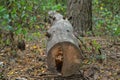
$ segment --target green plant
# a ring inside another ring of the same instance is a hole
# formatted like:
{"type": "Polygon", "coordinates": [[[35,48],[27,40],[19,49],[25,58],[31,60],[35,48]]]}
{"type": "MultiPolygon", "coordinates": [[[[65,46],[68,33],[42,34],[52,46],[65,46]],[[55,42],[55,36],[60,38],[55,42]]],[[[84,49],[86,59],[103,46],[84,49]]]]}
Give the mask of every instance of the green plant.
{"type": "Polygon", "coordinates": [[[96,51],[98,51],[101,47],[101,46],[95,39],[94,41],[93,39],[92,44],[96,51]]]}
{"type": "MultiPolygon", "coordinates": [[[[58,1],[58,0],[43,0],[41,1],[41,0],[2,0],[0,1],[0,22],[1,24],[0,24],[0,33],[2,33],[2,35],[0,36],[0,44],[4,45],[3,44],[11,44],[11,40],[10,40],[10,37],[6,37],[6,33],[8,33],[9,34],[9,36],[11,36],[10,33],[12,33],[14,35],[13,37],[16,37],[18,38],[21,39],[21,36],[22,36],[22,39],[24,36],[25,38],[29,38],[27,37],[29,35],[29,33],[33,33],[35,31],[35,34],[33,35],[34,38],[35,36],[40,37],[42,35],[37,33],[38,32],[38,28],[36,27],[36,25],[39,26],[39,29],[41,29],[41,30],[47,30],[44,28],[44,24],[40,24],[43,23],[44,19],[46,18],[47,15],[47,13],[49,10],[56,10],[56,11],[59,11],[64,14],[66,9],[66,0],[63,1],[63,0],[60,0],[58,1]],[[3,38],[6,37],[6,39],[3,38]],[[4,32],[6,32],[4,33],[4,32]],[[28,33],[28,32],[30,32],[28,33]]],[[[33,39],[32,37],[30,38],[32,40],[33,39]]]]}
{"type": "Polygon", "coordinates": [[[107,0],[109,1],[100,0],[102,1],[97,0],[93,0],[93,16],[94,14],[93,19],[93,21],[94,25],[93,23],[95,33],[98,35],[107,35],[105,34],[112,36],[120,36],[120,27],[119,29],[120,23],[119,23],[120,21],[120,13],[119,15],[120,10],[119,12],[120,6],[120,1],[116,0],[117,1],[107,0]],[[115,6],[110,6],[113,5],[115,6]]]}

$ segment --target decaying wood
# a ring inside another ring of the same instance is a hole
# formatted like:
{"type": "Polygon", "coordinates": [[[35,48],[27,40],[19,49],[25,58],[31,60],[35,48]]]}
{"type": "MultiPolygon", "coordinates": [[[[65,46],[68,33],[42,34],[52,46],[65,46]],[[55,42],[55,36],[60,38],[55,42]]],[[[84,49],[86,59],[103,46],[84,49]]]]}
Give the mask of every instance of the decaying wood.
{"type": "Polygon", "coordinates": [[[47,45],[47,50],[46,48],[47,54],[47,61],[49,70],[55,73],[59,72],[60,74],[61,72],[62,76],[70,76],[70,75],[78,73],[81,61],[82,55],[81,57],[81,52],[79,48],[78,41],[74,35],[73,32],[73,28],[69,21],[68,20],[64,20],[61,14],[57,13],[53,12],[55,13],[52,13],[53,20],[51,28],[47,31],[48,40],[47,45]]]}

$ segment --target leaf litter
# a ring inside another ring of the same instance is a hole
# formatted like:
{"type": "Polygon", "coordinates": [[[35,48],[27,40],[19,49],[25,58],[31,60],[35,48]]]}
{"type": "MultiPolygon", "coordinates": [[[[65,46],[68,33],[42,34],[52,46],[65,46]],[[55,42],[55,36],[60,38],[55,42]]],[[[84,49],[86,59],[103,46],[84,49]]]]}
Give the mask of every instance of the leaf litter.
{"type": "MultiPolygon", "coordinates": [[[[49,75],[49,71],[47,69],[46,57],[45,52],[45,44],[42,43],[44,42],[45,43],[45,38],[42,40],[32,41],[27,42],[26,45],[26,50],[22,51],[19,50],[15,50],[13,54],[13,51],[9,48],[11,47],[5,47],[0,53],[0,80],[60,80],[62,79],[48,78],[51,76],[46,74],[47,72],[49,75]]],[[[82,63],[81,70],[80,70],[82,74],[88,78],[88,80],[120,80],[120,45],[113,44],[113,42],[108,40],[109,39],[94,37],[85,37],[84,39],[84,43],[86,46],[87,47],[82,46],[81,49],[82,49],[84,54],[83,55],[85,56],[83,61],[82,63]],[[104,58],[99,57],[101,56],[102,54],[104,58]],[[100,51],[96,49],[98,49],[99,47],[100,51]]],[[[81,42],[80,44],[82,45],[81,42]]]]}

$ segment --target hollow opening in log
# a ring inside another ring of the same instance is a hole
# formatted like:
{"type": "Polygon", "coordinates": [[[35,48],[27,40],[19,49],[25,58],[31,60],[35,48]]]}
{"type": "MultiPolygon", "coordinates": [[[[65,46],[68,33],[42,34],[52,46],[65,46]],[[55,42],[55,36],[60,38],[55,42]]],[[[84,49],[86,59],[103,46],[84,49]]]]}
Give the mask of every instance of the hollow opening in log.
{"type": "Polygon", "coordinates": [[[62,68],[63,64],[63,61],[57,60],[55,60],[56,64],[56,70],[61,73],[62,68]]]}
{"type": "Polygon", "coordinates": [[[57,47],[57,55],[56,53],[55,58],[56,70],[59,72],[61,72],[63,64],[63,50],[61,45],[60,45],[58,46],[57,47]]]}
{"type": "Polygon", "coordinates": [[[75,66],[79,66],[81,57],[79,48],[77,46],[70,42],[61,42],[56,44],[50,49],[50,51],[48,53],[47,59],[48,63],[48,67],[53,69],[60,73],[64,74],[62,75],[67,75],[72,74],[77,71],[77,67],[75,66]]]}

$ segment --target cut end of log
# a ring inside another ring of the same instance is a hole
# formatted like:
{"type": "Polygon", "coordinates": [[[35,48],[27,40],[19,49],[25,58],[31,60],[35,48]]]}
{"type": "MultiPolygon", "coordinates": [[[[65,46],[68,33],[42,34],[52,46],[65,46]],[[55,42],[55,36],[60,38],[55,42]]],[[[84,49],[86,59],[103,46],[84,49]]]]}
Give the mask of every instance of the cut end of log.
{"type": "Polygon", "coordinates": [[[48,67],[50,70],[50,71],[54,71],[52,72],[56,71],[60,73],[64,76],[69,76],[76,73],[76,71],[77,73],[81,62],[80,61],[80,60],[82,56],[80,55],[80,51],[78,47],[75,45],[69,42],[61,42],[59,43],[58,43],[52,47],[48,53],[47,59],[48,67]]]}

